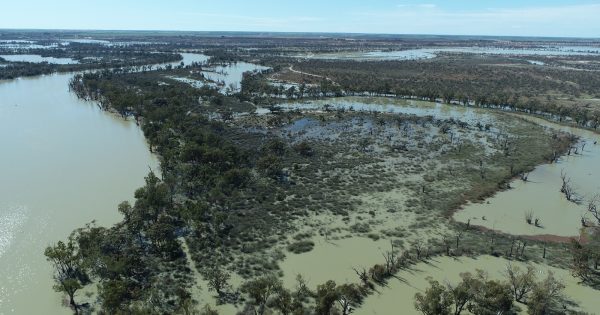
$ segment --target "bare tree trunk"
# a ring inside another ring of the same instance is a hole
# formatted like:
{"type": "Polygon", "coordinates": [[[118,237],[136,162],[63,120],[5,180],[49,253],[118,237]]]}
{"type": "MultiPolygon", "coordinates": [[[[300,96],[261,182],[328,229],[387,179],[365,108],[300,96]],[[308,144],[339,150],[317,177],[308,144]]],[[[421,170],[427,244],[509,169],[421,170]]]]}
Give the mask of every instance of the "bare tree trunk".
{"type": "Polygon", "coordinates": [[[546,250],[547,244],[548,243],[544,242],[543,253],[543,257],[545,260],[546,256],[546,250]]]}

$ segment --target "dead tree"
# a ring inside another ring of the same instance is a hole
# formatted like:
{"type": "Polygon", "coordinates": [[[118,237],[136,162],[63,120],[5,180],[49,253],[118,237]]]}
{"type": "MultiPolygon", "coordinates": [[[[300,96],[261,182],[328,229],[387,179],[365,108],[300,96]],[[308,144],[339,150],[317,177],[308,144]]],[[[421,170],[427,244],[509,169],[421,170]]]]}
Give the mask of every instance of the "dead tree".
{"type": "Polygon", "coordinates": [[[523,241],[521,248],[520,257],[523,258],[524,256],[525,246],[526,248],[527,244],[526,241],[523,241]]]}
{"type": "Polygon", "coordinates": [[[526,224],[532,225],[533,221],[533,211],[527,211],[525,214],[525,221],[528,223],[526,224]]]}
{"type": "Polygon", "coordinates": [[[417,260],[420,260],[421,258],[422,251],[423,249],[423,245],[421,241],[419,240],[414,243],[413,246],[415,250],[415,252],[417,256],[417,260]]]}
{"type": "Polygon", "coordinates": [[[515,246],[517,239],[513,237],[511,240],[511,244],[510,251],[508,254],[509,257],[512,257],[514,248],[514,244],[515,246]]]}
{"type": "Polygon", "coordinates": [[[573,188],[571,185],[571,180],[567,175],[567,173],[563,170],[561,170],[561,178],[562,182],[561,191],[565,196],[568,201],[570,201],[574,202],[575,193],[573,188]]]}
{"type": "Polygon", "coordinates": [[[463,231],[459,231],[456,235],[456,250],[458,251],[459,249],[460,241],[462,238],[464,232],[463,231]]]}
{"type": "Polygon", "coordinates": [[[543,251],[543,259],[547,258],[546,257],[547,242],[542,243],[544,244],[543,251]]]}
{"type": "Polygon", "coordinates": [[[371,287],[371,284],[369,276],[366,269],[363,267],[361,270],[354,268],[353,269],[358,276],[360,280],[364,287],[368,288],[371,287]]]}
{"type": "Polygon", "coordinates": [[[395,261],[396,263],[396,254],[395,254],[393,242],[389,242],[391,243],[391,250],[381,254],[384,256],[386,271],[388,275],[392,275],[396,270],[395,261]]]}
{"type": "Polygon", "coordinates": [[[451,239],[445,236],[444,236],[442,240],[443,243],[445,247],[446,255],[449,256],[450,256],[451,245],[452,243],[451,239]]]}
{"type": "Polygon", "coordinates": [[[481,179],[485,179],[485,168],[483,162],[483,161],[484,160],[480,159],[479,167],[479,171],[481,179]]]}
{"type": "Polygon", "coordinates": [[[559,157],[558,153],[555,151],[554,150],[552,158],[550,162],[551,164],[557,162],[559,157]]]}

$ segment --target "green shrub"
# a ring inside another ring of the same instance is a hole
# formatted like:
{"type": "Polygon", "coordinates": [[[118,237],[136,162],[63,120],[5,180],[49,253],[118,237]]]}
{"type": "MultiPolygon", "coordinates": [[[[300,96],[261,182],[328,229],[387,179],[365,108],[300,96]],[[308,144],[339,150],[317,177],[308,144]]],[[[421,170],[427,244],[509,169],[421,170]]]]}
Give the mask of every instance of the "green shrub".
{"type": "Polygon", "coordinates": [[[301,241],[290,244],[287,248],[290,252],[297,254],[305,253],[306,252],[310,252],[314,247],[314,242],[309,240],[303,240],[305,241],[301,241]]]}

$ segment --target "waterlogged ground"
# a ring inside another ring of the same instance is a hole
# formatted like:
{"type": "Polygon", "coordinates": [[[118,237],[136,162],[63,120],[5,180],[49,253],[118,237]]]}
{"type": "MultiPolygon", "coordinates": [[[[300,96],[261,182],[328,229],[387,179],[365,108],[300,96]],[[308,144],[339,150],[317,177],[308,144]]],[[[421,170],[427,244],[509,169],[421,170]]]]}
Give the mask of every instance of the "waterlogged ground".
{"type": "Polygon", "coordinates": [[[459,47],[425,48],[390,51],[345,52],[312,54],[297,56],[308,59],[365,60],[408,60],[429,59],[434,58],[440,53],[458,53],[481,54],[497,55],[518,56],[526,55],[531,56],[577,56],[600,55],[600,47],[588,46],[548,46],[537,48],[517,48],[479,47],[459,47]]]}
{"type": "MultiPolygon", "coordinates": [[[[517,179],[510,183],[511,189],[505,190],[482,202],[470,203],[454,216],[456,220],[466,223],[470,221],[473,224],[515,235],[550,235],[563,237],[578,236],[580,231],[582,218],[589,222],[594,222],[587,212],[587,201],[600,193],[599,169],[589,165],[600,165],[600,145],[594,143],[600,142],[600,135],[590,131],[567,127],[541,119],[522,115],[513,116],[525,119],[545,128],[550,132],[567,132],[580,138],[578,143],[574,144],[572,154],[563,156],[556,163],[539,165],[529,175],[527,183],[517,179]],[[562,184],[561,173],[567,174],[577,194],[578,202],[568,201],[560,191],[562,184]],[[529,212],[533,212],[534,218],[538,218],[540,223],[539,227],[527,223],[524,215],[529,212]]],[[[477,123],[494,125],[499,117],[487,110],[409,100],[396,100],[388,98],[341,98],[337,99],[313,101],[301,103],[280,104],[284,110],[325,110],[367,111],[387,113],[401,113],[422,116],[430,115],[439,119],[454,119],[463,121],[472,125],[477,123]]],[[[320,132],[316,130],[309,130],[307,134],[320,132]]]]}
{"type": "Polygon", "coordinates": [[[577,145],[579,153],[563,156],[557,163],[538,166],[534,171],[529,174],[528,182],[517,180],[511,183],[512,189],[500,192],[495,196],[482,203],[476,203],[468,205],[453,217],[457,220],[463,222],[470,220],[473,224],[515,235],[553,235],[566,237],[579,236],[582,218],[591,223],[595,220],[587,213],[587,201],[600,193],[600,168],[594,166],[600,165],[600,145],[594,143],[600,140],[600,135],[590,131],[567,127],[534,117],[525,117],[525,119],[554,130],[561,130],[580,137],[580,141],[577,145]],[[562,184],[561,173],[568,176],[578,196],[579,202],[571,202],[560,192],[562,184]],[[525,218],[526,212],[531,212],[541,221],[540,228],[526,223],[525,218]]]}
{"type": "Polygon", "coordinates": [[[40,55],[36,55],[22,54],[20,55],[0,55],[0,58],[2,58],[9,62],[21,62],[40,63],[44,62],[52,64],[63,64],[61,65],[70,64],[75,64],[79,63],[79,62],[70,58],[43,57],[40,55]]]}
{"type": "Polygon", "coordinates": [[[368,268],[382,261],[382,254],[394,245],[395,250],[420,244],[425,247],[441,243],[444,238],[455,233],[453,222],[443,215],[466,200],[477,199],[480,193],[497,190],[499,181],[508,176],[510,160],[522,161],[516,167],[527,167],[528,163],[538,164],[553,150],[550,145],[553,132],[513,116],[472,108],[386,98],[349,98],[304,102],[282,103],[274,114],[268,108],[256,110],[259,115],[240,116],[234,123],[248,132],[265,137],[279,137],[292,146],[305,142],[316,152],[309,163],[289,161],[294,166],[288,170],[289,181],[294,183],[294,193],[282,202],[287,206],[304,211],[305,215],[294,222],[297,230],[289,233],[287,245],[306,240],[314,243],[308,252],[296,254],[283,247],[286,257],[279,265],[283,281],[288,287],[293,286],[297,275],[302,275],[312,288],[330,279],[339,283],[359,281],[353,268],[368,268]],[[510,158],[504,154],[509,146],[510,158]]]}
{"type": "Polygon", "coordinates": [[[229,64],[217,66],[209,71],[203,71],[205,78],[211,81],[219,83],[222,87],[222,91],[237,92],[241,89],[241,84],[243,73],[248,72],[261,71],[269,68],[251,63],[240,62],[229,64]]]}
{"type": "MultiPolygon", "coordinates": [[[[598,136],[590,132],[567,128],[530,118],[534,123],[509,115],[479,109],[389,98],[347,98],[280,104],[281,112],[272,113],[270,109],[259,108],[256,115],[241,115],[233,122],[237,127],[262,139],[257,143],[249,142],[242,145],[263,145],[267,139],[282,138],[290,147],[306,142],[315,152],[308,163],[287,159],[286,179],[294,183],[294,193],[281,203],[302,214],[295,223],[296,228],[274,249],[285,254],[276,271],[288,287],[293,287],[297,275],[301,273],[311,287],[332,279],[338,283],[359,282],[353,268],[367,268],[382,261],[382,253],[394,247],[400,249],[418,244],[438,244],[454,231],[454,223],[444,215],[467,200],[472,202],[453,219],[517,235],[577,236],[584,205],[566,201],[560,191],[560,172],[567,172],[583,201],[600,191],[596,170],[589,165],[600,165],[600,145],[592,145],[598,136]],[[581,153],[561,158],[557,164],[538,166],[529,176],[529,182],[513,181],[510,188],[481,203],[473,203],[487,191],[495,191],[509,172],[510,165],[520,168],[537,166],[552,152],[551,139],[560,129],[581,136],[587,147],[581,153]],[[295,255],[287,247],[299,241],[310,241],[314,246],[307,252],[295,255]],[[524,214],[530,210],[542,221],[540,229],[525,223],[524,214]]],[[[9,179],[0,183],[0,267],[0,313],[51,311],[55,313],[68,313],[67,308],[59,308],[60,295],[52,293],[50,268],[41,255],[44,247],[94,218],[107,225],[119,219],[115,207],[119,201],[131,198],[134,189],[141,185],[148,165],[156,169],[156,160],[148,152],[143,136],[135,125],[100,112],[91,104],[79,101],[67,91],[68,75],[55,75],[0,83],[0,109],[0,130],[8,149],[2,173],[9,179]],[[37,304],[26,303],[31,294],[39,296],[37,304]]],[[[391,310],[412,309],[414,293],[424,288],[427,274],[439,280],[457,281],[459,273],[481,267],[497,277],[507,264],[505,260],[485,256],[476,260],[439,258],[431,264],[421,264],[398,276],[406,282],[393,280],[375,296],[369,298],[357,314],[389,314],[391,310]]],[[[243,72],[264,69],[252,64],[239,63],[205,71],[204,81],[185,82],[201,86],[205,81],[220,82],[223,90],[237,91],[243,72]]],[[[593,295],[598,292],[578,286],[566,270],[553,270],[568,284],[566,294],[572,296],[588,311],[600,309],[593,295]]],[[[192,292],[201,305],[217,303],[197,268],[190,267],[196,274],[197,286],[192,292]]],[[[230,282],[236,289],[250,273],[246,270],[238,270],[230,282]]],[[[184,64],[206,61],[208,57],[198,54],[184,54],[184,64]]],[[[217,307],[222,314],[235,314],[236,306],[222,305],[217,307]]],[[[261,256],[253,259],[272,261],[273,257],[261,256]]]]}
{"type": "Polygon", "coordinates": [[[337,98],[302,102],[293,102],[278,104],[281,108],[288,110],[318,110],[322,111],[327,109],[363,112],[370,112],[396,114],[403,114],[419,116],[432,116],[437,119],[454,119],[473,124],[479,123],[484,124],[490,124],[497,120],[497,115],[487,110],[471,107],[453,106],[437,103],[423,101],[381,97],[343,97],[337,98]]]}
{"type": "MultiPolygon", "coordinates": [[[[460,273],[469,272],[473,273],[478,269],[485,270],[492,279],[505,279],[504,273],[509,263],[519,267],[524,270],[527,264],[489,256],[481,256],[474,259],[465,257],[457,259],[449,257],[437,257],[426,263],[421,263],[398,273],[395,277],[390,279],[386,286],[378,288],[378,292],[371,296],[367,297],[363,305],[353,314],[362,315],[375,315],[398,314],[416,315],[421,313],[414,308],[414,294],[423,293],[429,286],[426,278],[431,277],[443,284],[448,283],[455,284],[460,281],[460,273]]],[[[598,291],[588,287],[580,285],[578,279],[574,278],[568,270],[559,269],[540,264],[533,264],[536,270],[537,279],[541,280],[547,276],[548,272],[552,272],[556,278],[562,281],[565,286],[564,295],[569,297],[577,307],[571,309],[594,314],[600,310],[600,300],[598,291]]],[[[519,314],[526,314],[526,305],[517,304],[522,310],[519,314]]]]}
{"type": "MultiPolygon", "coordinates": [[[[188,84],[195,88],[200,88],[204,86],[217,87],[223,93],[233,93],[238,92],[241,88],[241,83],[244,73],[249,72],[262,71],[270,68],[259,65],[245,62],[238,62],[234,63],[211,66],[206,65],[210,57],[202,54],[190,53],[182,53],[184,64],[188,65],[194,62],[205,65],[202,71],[192,71],[180,73],[177,75],[169,75],[165,77],[174,80],[188,84]]],[[[175,62],[174,66],[178,65],[175,62]]]]}

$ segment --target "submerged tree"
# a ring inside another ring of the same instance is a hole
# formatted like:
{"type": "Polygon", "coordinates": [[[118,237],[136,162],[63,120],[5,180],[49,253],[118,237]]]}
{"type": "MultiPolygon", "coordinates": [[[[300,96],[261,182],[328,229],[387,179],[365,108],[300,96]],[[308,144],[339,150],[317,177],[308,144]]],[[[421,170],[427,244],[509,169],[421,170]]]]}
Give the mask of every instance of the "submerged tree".
{"type": "Polygon", "coordinates": [[[522,272],[520,268],[509,263],[506,270],[506,275],[512,290],[513,294],[515,300],[519,302],[523,302],[524,297],[534,288],[535,284],[535,269],[531,266],[527,266],[526,270],[522,272]]]}
{"type": "Polygon", "coordinates": [[[452,304],[452,296],[448,292],[445,287],[438,282],[429,278],[430,287],[426,290],[424,294],[420,293],[415,294],[415,300],[414,305],[416,309],[425,315],[450,315],[450,308],[452,304]]]}
{"type": "Polygon", "coordinates": [[[571,183],[571,179],[567,176],[567,173],[562,170],[561,171],[561,178],[562,182],[561,191],[565,196],[568,201],[576,202],[575,197],[576,199],[575,192],[575,191],[571,183]]]}
{"type": "Polygon", "coordinates": [[[598,205],[600,202],[600,194],[598,194],[591,198],[588,202],[587,209],[590,214],[597,220],[598,224],[600,224],[600,210],[598,205]]]}
{"type": "Polygon", "coordinates": [[[336,282],[330,280],[325,283],[318,286],[316,292],[315,300],[316,304],[316,310],[317,314],[322,315],[329,315],[334,307],[335,304],[339,297],[338,293],[336,289],[336,282]]]}
{"type": "Polygon", "coordinates": [[[549,272],[547,278],[541,282],[535,285],[530,295],[528,302],[528,314],[533,315],[543,315],[557,313],[561,312],[556,310],[558,307],[558,302],[562,296],[562,292],[565,288],[564,284],[555,278],[552,272],[549,272]]]}
{"type": "Polygon", "coordinates": [[[572,272],[573,276],[581,278],[584,281],[589,281],[591,274],[590,262],[591,254],[589,249],[578,241],[572,238],[571,243],[572,265],[572,272]]]}
{"type": "Polygon", "coordinates": [[[249,281],[242,285],[241,291],[247,293],[249,297],[253,299],[253,304],[258,307],[257,314],[264,314],[266,309],[266,305],[272,295],[282,288],[282,282],[274,275],[268,275],[257,279],[249,281]]]}
{"type": "Polygon", "coordinates": [[[69,239],[67,243],[60,241],[55,245],[47,247],[44,253],[48,261],[52,262],[54,269],[54,276],[55,282],[54,289],[58,292],[62,292],[68,295],[70,305],[78,315],[79,311],[79,307],[74,298],[76,292],[89,282],[89,279],[85,265],[77,247],[73,240],[69,239]]]}

